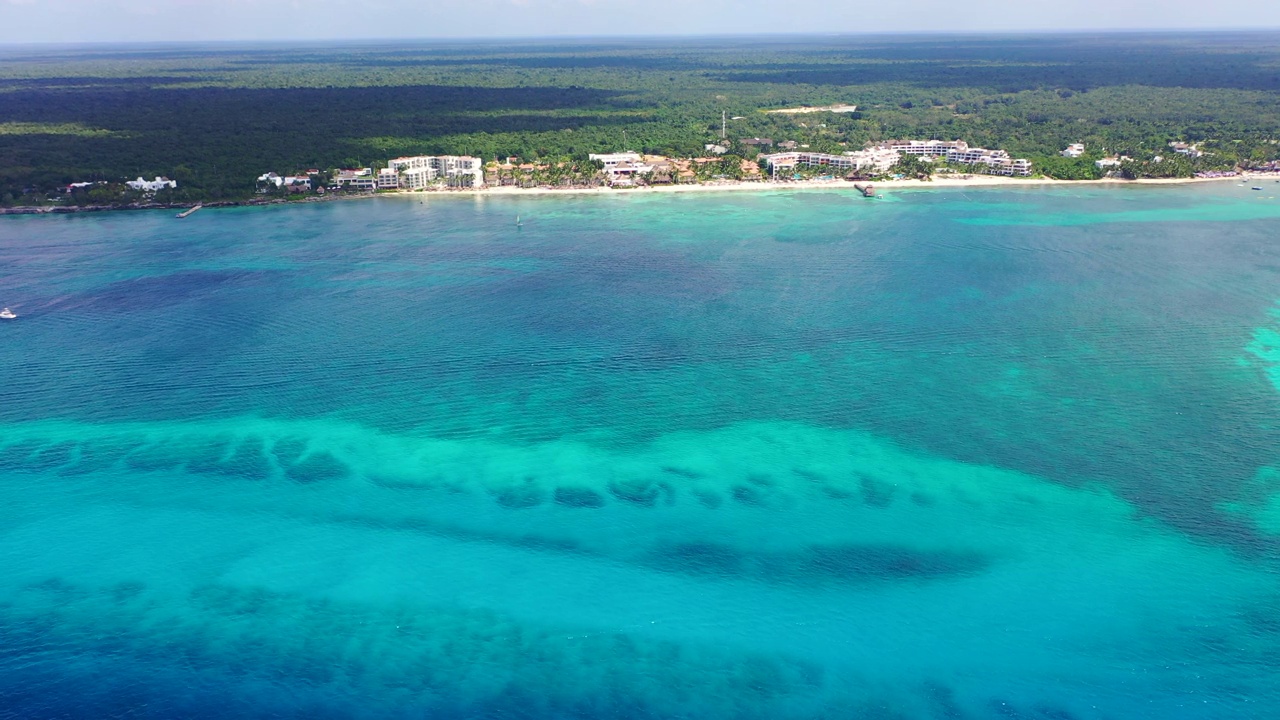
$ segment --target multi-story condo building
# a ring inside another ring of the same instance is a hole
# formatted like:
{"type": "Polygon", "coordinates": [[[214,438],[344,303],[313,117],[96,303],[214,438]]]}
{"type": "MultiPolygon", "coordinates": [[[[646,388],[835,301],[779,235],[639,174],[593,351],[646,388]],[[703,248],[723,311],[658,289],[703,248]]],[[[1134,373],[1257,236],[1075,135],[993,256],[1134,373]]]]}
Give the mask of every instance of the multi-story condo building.
{"type": "Polygon", "coordinates": [[[918,140],[898,140],[884,143],[877,147],[883,149],[894,150],[901,153],[910,155],[935,157],[948,155],[950,151],[966,151],[970,148],[964,141],[918,140]]]}
{"type": "Polygon", "coordinates": [[[886,172],[900,160],[900,152],[881,148],[872,148],[866,150],[844,153],[840,155],[810,152],[786,152],[758,156],[757,161],[771,171],[787,171],[801,165],[811,167],[829,167],[835,170],[846,171],[871,169],[880,173],[886,172]]]}
{"type": "Polygon", "coordinates": [[[479,158],[468,156],[413,156],[393,159],[389,163],[388,169],[396,174],[399,188],[416,189],[424,188],[442,178],[448,185],[478,187],[484,185],[482,163],[479,158]]]}
{"type": "Polygon", "coordinates": [[[791,169],[799,165],[811,167],[830,167],[834,170],[873,170],[878,173],[886,173],[898,162],[903,153],[928,159],[942,157],[951,163],[982,166],[985,173],[1007,175],[1031,175],[1031,163],[1024,159],[1013,159],[1004,151],[970,147],[963,141],[931,141],[892,141],[860,151],[844,153],[840,155],[806,152],[787,152],[759,156],[758,161],[773,171],[791,169]]]}
{"type": "Polygon", "coordinates": [[[985,173],[1004,175],[1031,175],[1031,163],[1024,159],[1012,159],[1006,151],[972,147],[963,141],[930,141],[891,141],[877,146],[883,150],[895,150],[902,153],[929,158],[943,157],[950,163],[982,166],[985,173]]]}
{"type": "Polygon", "coordinates": [[[390,189],[397,189],[400,185],[399,177],[396,170],[389,167],[379,170],[377,180],[377,188],[381,190],[390,189]]]}

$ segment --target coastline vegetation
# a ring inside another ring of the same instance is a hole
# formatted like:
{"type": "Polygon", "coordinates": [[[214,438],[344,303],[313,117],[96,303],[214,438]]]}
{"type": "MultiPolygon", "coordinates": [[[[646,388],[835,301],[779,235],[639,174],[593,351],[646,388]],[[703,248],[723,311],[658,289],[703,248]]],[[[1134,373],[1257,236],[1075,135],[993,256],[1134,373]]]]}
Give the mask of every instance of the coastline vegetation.
{"type": "Polygon", "coordinates": [[[162,175],[178,180],[178,188],[162,192],[168,203],[252,198],[257,176],[269,170],[371,166],[401,154],[458,154],[547,165],[554,173],[582,174],[588,153],[629,150],[681,158],[705,156],[705,144],[719,142],[722,113],[728,117],[728,154],[718,163],[694,164],[696,178],[739,175],[735,161],[770,149],[737,143],[757,136],[833,154],[894,138],[958,139],[1030,159],[1038,173],[1061,179],[1092,179],[1104,172],[1093,162],[1107,155],[1132,158],[1114,170],[1125,177],[1186,177],[1195,172],[1255,166],[1280,159],[1280,33],[1219,33],[887,38],[881,37],[549,42],[516,44],[406,43],[262,46],[30,47],[0,49],[0,204],[136,202],[121,180],[162,175]],[[858,112],[769,113],[773,108],[857,104],[858,112]],[[1205,154],[1194,159],[1169,152],[1170,141],[1194,142],[1205,154]],[[59,194],[70,182],[108,182],[78,193],[59,194]],[[1058,155],[1070,143],[1083,143],[1088,150],[1078,159],[1058,155]]]}

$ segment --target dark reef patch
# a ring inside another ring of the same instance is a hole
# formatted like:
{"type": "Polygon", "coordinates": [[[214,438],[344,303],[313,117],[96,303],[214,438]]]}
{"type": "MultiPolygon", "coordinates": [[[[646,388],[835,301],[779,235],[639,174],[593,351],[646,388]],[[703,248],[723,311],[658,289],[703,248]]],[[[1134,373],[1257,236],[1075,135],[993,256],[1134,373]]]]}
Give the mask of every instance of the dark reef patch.
{"type": "Polygon", "coordinates": [[[650,508],[656,504],[661,494],[658,484],[650,480],[624,480],[611,482],[608,487],[611,494],[622,501],[650,508]]]}
{"type": "Polygon", "coordinates": [[[284,469],[286,477],[294,482],[306,484],[340,479],[348,476],[350,472],[349,467],[326,450],[313,453],[284,469]]]}
{"type": "Polygon", "coordinates": [[[910,496],[911,501],[917,506],[926,507],[930,507],[936,504],[936,499],[932,496],[922,492],[913,492],[910,496]]]}
{"type": "Polygon", "coordinates": [[[0,449],[0,468],[7,469],[25,469],[31,461],[33,455],[45,444],[41,441],[28,439],[17,442],[0,449]]]}
{"type": "Polygon", "coordinates": [[[39,471],[49,470],[68,464],[74,456],[76,444],[68,441],[54,444],[43,448],[30,457],[25,467],[32,470],[39,471]]]}
{"type": "Polygon", "coordinates": [[[672,466],[664,466],[660,467],[663,472],[687,479],[700,479],[705,477],[703,473],[693,470],[672,466]]]}
{"type": "Polygon", "coordinates": [[[724,504],[724,497],[718,493],[707,490],[696,490],[692,493],[702,505],[713,510],[720,507],[724,504]]]}
{"type": "Polygon", "coordinates": [[[852,545],[811,546],[799,555],[795,568],[804,575],[819,578],[854,580],[861,579],[889,579],[932,578],[970,575],[989,567],[989,560],[980,554],[945,550],[919,550],[897,545],[856,544],[852,545]]]}
{"type": "Polygon", "coordinates": [[[523,484],[509,487],[494,491],[495,500],[499,505],[511,509],[524,509],[538,506],[544,501],[543,492],[532,480],[526,480],[523,484]]]}
{"type": "Polygon", "coordinates": [[[574,508],[599,508],[605,506],[605,499],[598,493],[588,488],[566,487],[559,487],[554,490],[553,501],[557,504],[574,508]]]}
{"type": "Polygon", "coordinates": [[[735,485],[731,490],[731,495],[735,501],[743,505],[754,507],[764,505],[764,495],[758,488],[746,485],[735,485]]]}
{"type": "Polygon", "coordinates": [[[649,563],[660,568],[684,573],[701,574],[734,575],[742,573],[746,567],[747,557],[742,553],[728,546],[709,542],[692,542],[657,546],[649,555],[649,563]]]}
{"type": "Polygon", "coordinates": [[[855,544],[845,545],[817,545],[775,552],[746,550],[710,540],[684,543],[660,543],[640,558],[641,562],[664,571],[686,574],[705,574],[734,575],[766,583],[794,585],[863,584],[871,582],[960,577],[980,572],[989,566],[989,560],[980,554],[940,550],[920,550],[890,545],[855,544]]]}
{"type": "Polygon", "coordinates": [[[859,485],[865,504],[875,507],[887,507],[892,504],[897,488],[892,484],[885,482],[864,474],[859,473],[857,476],[859,480],[859,485]]]}
{"type": "Polygon", "coordinates": [[[848,489],[825,484],[822,489],[824,494],[832,499],[839,500],[848,500],[856,497],[857,493],[848,489]]]}

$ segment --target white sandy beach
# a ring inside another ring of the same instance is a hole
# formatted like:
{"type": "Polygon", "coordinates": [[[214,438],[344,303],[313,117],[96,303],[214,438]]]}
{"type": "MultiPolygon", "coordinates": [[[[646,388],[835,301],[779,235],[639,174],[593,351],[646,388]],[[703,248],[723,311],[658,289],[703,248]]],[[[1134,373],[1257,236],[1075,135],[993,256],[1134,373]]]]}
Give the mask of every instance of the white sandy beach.
{"type": "MultiPolygon", "coordinates": [[[[586,188],[550,188],[488,187],[441,190],[399,191],[384,194],[415,196],[439,194],[524,195],[578,194],[626,195],[633,194],[800,190],[845,190],[856,193],[855,183],[842,179],[793,181],[726,181],[696,184],[663,185],[623,188],[608,187],[586,188]]],[[[1265,179],[1276,180],[1280,178],[1273,175],[1243,175],[1225,178],[1206,178],[1063,180],[1036,178],[974,175],[965,177],[941,177],[926,181],[912,179],[894,180],[870,183],[876,190],[897,189],[919,190],[994,187],[1023,187],[1103,185],[1108,186],[1173,185],[1206,183],[1247,182],[1265,179]]]]}

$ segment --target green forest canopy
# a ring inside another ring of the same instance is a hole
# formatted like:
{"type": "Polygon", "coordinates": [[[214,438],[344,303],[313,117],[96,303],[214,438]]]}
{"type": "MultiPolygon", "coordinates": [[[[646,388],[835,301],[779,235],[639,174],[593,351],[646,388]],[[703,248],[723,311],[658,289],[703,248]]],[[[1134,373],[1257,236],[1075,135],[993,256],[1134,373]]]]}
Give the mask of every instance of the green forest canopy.
{"type": "Polygon", "coordinates": [[[929,37],[762,38],[478,44],[436,43],[209,46],[188,45],[0,48],[0,203],[22,202],[26,192],[44,193],[71,182],[166,175],[180,181],[179,199],[239,198],[250,195],[261,172],[362,165],[408,153],[474,154],[487,158],[563,159],[625,149],[684,156],[699,154],[719,134],[722,111],[730,115],[729,136],[796,140],[816,150],[836,151],[896,137],[958,139],[1028,157],[1049,171],[1074,177],[1090,164],[1052,160],[1068,143],[1085,142],[1092,157],[1120,152],[1142,160],[1165,151],[1170,140],[1199,141],[1218,167],[1280,158],[1280,33],[929,37]],[[857,103],[857,114],[765,115],[764,108],[857,103]]]}

